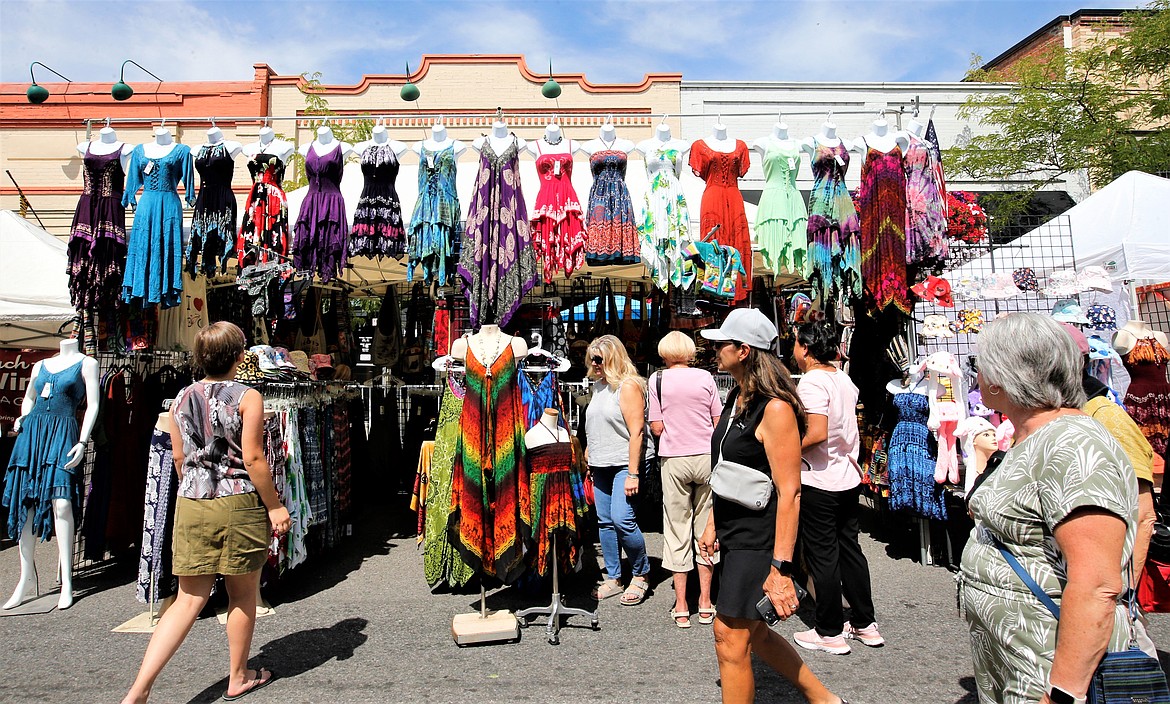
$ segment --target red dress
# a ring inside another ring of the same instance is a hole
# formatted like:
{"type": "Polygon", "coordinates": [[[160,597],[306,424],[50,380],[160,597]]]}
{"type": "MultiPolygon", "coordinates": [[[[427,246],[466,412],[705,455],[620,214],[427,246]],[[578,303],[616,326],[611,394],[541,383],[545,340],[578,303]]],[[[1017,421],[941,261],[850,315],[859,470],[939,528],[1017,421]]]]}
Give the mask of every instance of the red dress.
{"type": "Polygon", "coordinates": [[[742,195],[738,187],[738,179],[746,175],[750,164],[748,146],[741,140],[736,140],[736,149],[729,153],[715,151],[701,138],[694,142],[691,149],[690,165],[695,175],[704,180],[706,184],[701,203],[701,217],[700,232],[704,238],[714,225],[721,225],[715,236],[721,244],[728,245],[738,250],[745,274],[737,276],[736,302],[745,300],[751,285],[753,258],[749,228],[742,195]]]}
{"type": "Polygon", "coordinates": [[[908,316],[912,307],[907,276],[906,220],[907,216],[906,178],[902,166],[902,152],[898,145],[888,152],[883,152],[867,146],[866,158],[861,171],[860,197],[861,249],[861,269],[863,282],[876,310],[883,311],[891,304],[908,316]]]}
{"type": "Polygon", "coordinates": [[[549,284],[560,270],[567,277],[583,266],[586,240],[582,217],[583,210],[571,181],[573,162],[572,153],[556,153],[544,154],[538,141],[538,155],[535,164],[541,183],[531,218],[531,232],[537,256],[543,266],[544,281],[549,284]]]}

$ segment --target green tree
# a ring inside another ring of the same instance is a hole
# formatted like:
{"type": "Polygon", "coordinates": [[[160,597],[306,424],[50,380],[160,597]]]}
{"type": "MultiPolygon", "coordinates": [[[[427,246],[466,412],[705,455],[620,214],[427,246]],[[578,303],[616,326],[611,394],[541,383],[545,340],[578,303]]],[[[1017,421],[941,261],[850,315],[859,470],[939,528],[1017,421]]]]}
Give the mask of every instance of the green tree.
{"type": "Polygon", "coordinates": [[[1009,91],[974,92],[958,112],[961,118],[977,121],[987,131],[948,151],[948,168],[980,181],[1001,181],[1016,185],[1014,192],[1000,195],[993,206],[999,217],[1020,213],[1035,192],[1068,175],[1085,170],[1094,189],[1133,169],[1154,173],[1170,171],[1170,0],[1155,0],[1147,9],[1125,14],[1132,30],[1118,38],[1097,40],[1083,48],[1068,51],[1061,46],[1013,64],[1010,74],[974,68],[967,76],[967,81],[1010,83],[1009,91]]]}
{"type": "MultiPolygon", "coordinates": [[[[345,123],[336,121],[337,113],[330,108],[320,80],[321,72],[301,73],[304,83],[300,88],[305,100],[304,114],[310,118],[310,129],[314,131],[328,121],[336,139],[353,144],[367,140],[371,137],[375,120],[367,115],[358,117],[344,116],[345,123]]],[[[281,187],[287,192],[306,186],[308,181],[304,165],[304,158],[299,152],[295,152],[290,160],[292,168],[286,170],[287,177],[281,187]]],[[[282,135],[282,139],[290,139],[282,135]]]]}

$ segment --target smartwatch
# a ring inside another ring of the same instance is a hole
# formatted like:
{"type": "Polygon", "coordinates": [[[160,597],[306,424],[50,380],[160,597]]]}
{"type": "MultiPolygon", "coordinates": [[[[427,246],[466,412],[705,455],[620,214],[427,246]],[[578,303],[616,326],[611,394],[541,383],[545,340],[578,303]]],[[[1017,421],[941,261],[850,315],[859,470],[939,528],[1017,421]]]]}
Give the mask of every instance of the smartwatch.
{"type": "Polygon", "coordinates": [[[791,561],[783,560],[778,560],[774,558],[771,561],[771,565],[777,569],[782,576],[791,577],[794,573],[794,565],[791,561]]]}
{"type": "Polygon", "coordinates": [[[1056,686],[1049,683],[1048,692],[1049,699],[1055,704],[1087,704],[1087,697],[1077,697],[1066,691],[1056,686]]]}

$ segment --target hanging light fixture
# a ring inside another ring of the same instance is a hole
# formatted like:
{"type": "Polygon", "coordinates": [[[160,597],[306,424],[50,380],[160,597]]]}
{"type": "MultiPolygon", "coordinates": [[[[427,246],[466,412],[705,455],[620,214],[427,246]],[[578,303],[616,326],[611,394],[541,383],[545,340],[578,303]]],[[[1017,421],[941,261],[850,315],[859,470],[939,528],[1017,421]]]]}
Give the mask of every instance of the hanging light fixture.
{"type": "Polygon", "coordinates": [[[552,70],[552,64],[550,59],[549,72],[549,79],[542,85],[541,92],[544,97],[550,99],[556,99],[562,94],[562,87],[553,79],[552,70]]]}
{"type": "Polygon", "coordinates": [[[406,65],[406,83],[401,87],[400,94],[401,99],[407,102],[411,102],[416,100],[420,97],[421,92],[417,86],[411,82],[410,75],[409,62],[406,65]]]}
{"type": "Polygon", "coordinates": [[[34,104],[41,104],[45,102],[50,95],[49,90],[43,86],[37,84],[33,70],[34,66],[39,65],[65,80],[67,83],[72,81],[50,67],[36,60],[30,64],[30,72],[31,84],[26,92],[26,97],[29,103],[34,104]]]}
{"type": "Polygon", "coordinates": [[[111,95],[116,101],[123,101],[127,100],[133,96],[134,90],[124,80],[125,64],[133,64],[137,67],[153,77],[161,83],[162,79],[133,60],[127,60],[122,63],[119,81],[112,86],[111,95]]]}

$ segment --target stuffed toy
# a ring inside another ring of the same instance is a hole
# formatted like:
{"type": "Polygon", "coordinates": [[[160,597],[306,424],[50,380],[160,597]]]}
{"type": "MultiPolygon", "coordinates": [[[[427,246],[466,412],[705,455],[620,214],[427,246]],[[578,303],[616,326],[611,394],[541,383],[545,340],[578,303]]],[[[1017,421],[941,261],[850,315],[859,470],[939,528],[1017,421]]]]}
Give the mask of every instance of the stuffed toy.
{"type": "Polygon", "coordinates": [[[936,462],[935,481],[940,484],[947,482],[957,485],[960,478],[955,433],[958,423],[967,416],[967,400],[962,390],[961,371],[958,361],[951,352],[940,351],[927,356],[912,371],[919,373],[930,372],[928,392],[929,404],[928,428],[935,433],[938,449],[936,462]]]}

